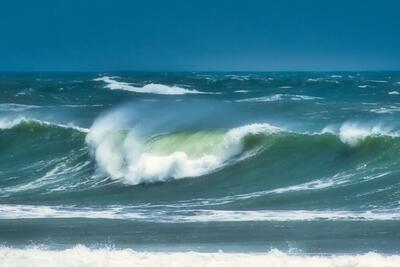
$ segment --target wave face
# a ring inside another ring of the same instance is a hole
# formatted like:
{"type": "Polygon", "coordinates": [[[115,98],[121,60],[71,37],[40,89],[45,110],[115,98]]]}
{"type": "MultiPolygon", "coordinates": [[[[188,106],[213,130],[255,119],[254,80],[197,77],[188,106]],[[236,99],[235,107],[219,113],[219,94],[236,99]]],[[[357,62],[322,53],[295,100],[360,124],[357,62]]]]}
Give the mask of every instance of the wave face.
{"type": "Polygon", "coordinates": [[[255,150],[260,149],[261,145],[251,144],[251,139],[277,132],[280,128],[265,124],[252,124],[224,131],[210,131],[170,133],[153,136],[148,139],[140,140],[135,129],[113,131],[103,126],[104,122],[100,121],[93,126],[86,139],[87,143],[93,148],[96,160],[103,169],[115,179],[120,179],[131,184],[136,184],[147,182],[166,181],[170,179],[178,179],[202,176],[222,168],[226,165],[234,163],[255,153],[255,150]]]}
{"type": "MultiPolygon", "coordinates": [[[[399,241],[400,143],[400,126],[398,109],[399,73],[120,73],[70,74],[6,74],[0,78],[0,242],[0,255],[11,254],[9,265],[23,264],[25,257],[33,259],[35,254],[60,262],[67,261],[69,253],[80,253],[97,264],[96,257],[112,260],[122,253],[133,261],[145,255],[135,251],[162,251],[166,254],[148,254],[149,259],[168,258],[176,250],[247,252],[265,252],[261,255],[246,254],[258,261],[258,256],[280,263],[296,265],[297,260],[320,266],[339,266],[349,264],[367,264],[365,259],[378,258],[374,266],[396,266],[397,260],[387,254],[398,254],[399,241]],[[26,248],[26,244],[50,244],[45,248],[26,248]],[[307,253],[320,253],[327,255],[314,258],[307,253]],[[283,252],[264,253],[272,248],[283,252]],[[115,250],[99,248],[111,245],[115,250]],[[340,258],[344,252],[350,258],[340,258]],[[383,254],[364,254],[372,251],[383,254]]],[[[182,254],[186,261],[203,262],[203,254],[182,254]]]]}

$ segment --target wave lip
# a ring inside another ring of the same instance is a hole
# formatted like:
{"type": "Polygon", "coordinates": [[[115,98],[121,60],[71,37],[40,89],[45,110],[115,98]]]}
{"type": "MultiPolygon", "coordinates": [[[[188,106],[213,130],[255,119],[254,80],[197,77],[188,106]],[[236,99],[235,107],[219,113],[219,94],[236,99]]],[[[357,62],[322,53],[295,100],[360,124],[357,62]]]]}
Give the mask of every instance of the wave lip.
{"type": "Polygon", "coordinates": [[[106,83],[105,87],[111,90],[122,90],[139,93],[159,94],[170,95],[196,94],[203,94],[203,92],[196,90],[191,90],[183,88],[176,86],[169,86],[161,84],[155,84],[153,83],[147,84],[142,87],[135,87],[128,83],[115,80],[117,77],[104,76],[94,79],[94,81],[102,81],[106,83]]]}

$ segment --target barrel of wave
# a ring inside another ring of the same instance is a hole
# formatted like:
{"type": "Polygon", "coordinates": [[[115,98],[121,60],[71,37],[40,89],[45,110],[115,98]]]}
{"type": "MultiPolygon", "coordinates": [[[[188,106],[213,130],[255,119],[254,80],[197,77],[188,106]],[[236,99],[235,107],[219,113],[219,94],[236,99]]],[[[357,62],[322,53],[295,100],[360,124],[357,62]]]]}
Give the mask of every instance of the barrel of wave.
{"type": "Polygon", "coordinates": [[[118,179],[129,184],[134,184],[158,182],[189,177],[196,177],[208,174],[244,158],[254,155],[261,144],[256,144],[247,149],[244,140],[250,136],[271,134],[280,131],[280,128],[265,123],[260,124],[250,124],[225,131],[221,130],[190,132],[176,132],[156,135],[151,137],[143,137],[138,130],[130,128],[121,129],[113,129],[109,127],[104,127],[100,124],[95,124],[90,131],[86,139],[100,168],[114,179],[118,179]]]}

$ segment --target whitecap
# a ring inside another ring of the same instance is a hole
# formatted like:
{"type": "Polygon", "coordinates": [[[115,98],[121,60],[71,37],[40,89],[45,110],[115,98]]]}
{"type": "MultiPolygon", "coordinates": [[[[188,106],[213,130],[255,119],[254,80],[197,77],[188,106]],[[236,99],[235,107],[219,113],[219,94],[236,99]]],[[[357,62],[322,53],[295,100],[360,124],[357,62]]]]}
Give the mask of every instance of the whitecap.
{"type": "Polygon", "coordinates": [[[153,83],[147,84],[141,87],[137,87],[125,82],[120,82],[115,79],[119,77],[102,76],[93,80],[95,81],[102,81],[106,83],[106,88],[113,90],[122,90],[139,93],[163,94],[168,95],[172,95],[195,94],[200,94],[205,93],[200,91],[187,89],[176,86],[169,86],[161,84],[157,84],[153,83]]]}

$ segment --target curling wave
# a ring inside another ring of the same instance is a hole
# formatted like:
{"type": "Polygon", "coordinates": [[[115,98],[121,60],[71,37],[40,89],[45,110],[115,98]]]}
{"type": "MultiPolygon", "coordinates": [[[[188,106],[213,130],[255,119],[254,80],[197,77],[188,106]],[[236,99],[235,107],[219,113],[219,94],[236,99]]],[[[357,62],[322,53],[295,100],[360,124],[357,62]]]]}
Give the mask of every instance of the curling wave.
{"type": "Polygon", "coordinates": [[[95,124],[87,136],[86,141],[93,148],[95,157],[101,168],[116,179],[121,179],[130,184],[137,184],[145,182],[155,182],[205,175],[233,162],[247,157],[254,153],[260,148],[259,144],[252,144],[251,137],[279,132],[280,128],[267,124],[252,124],[232,129],[226,132],[221,131],[203,132],[187,132],[158,135],[146,140],[141,140],[138,134],[133,130],[121,130],[113,132],[103,128],[101,124],[95,124]]]}

